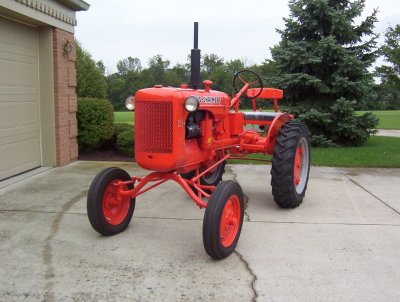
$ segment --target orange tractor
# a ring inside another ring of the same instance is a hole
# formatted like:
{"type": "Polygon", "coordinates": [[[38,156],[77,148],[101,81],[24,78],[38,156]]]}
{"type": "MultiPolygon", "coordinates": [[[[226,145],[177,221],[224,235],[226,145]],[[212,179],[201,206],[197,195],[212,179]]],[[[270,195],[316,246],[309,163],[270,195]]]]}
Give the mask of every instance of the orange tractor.
{"type": "Polygon", "coordinates": [[[310,147],[309,132],[305,124],[291,120],[294,117],[287,113],[278,112],[277,100],[283,98],[283,90],[263,87],[262,79],[254,72],[247,70],[238,71],[233,78],[233,86],[236,92],[232,98],[222,92],[211,90],[212,82],[208,80],[203,81],[204,88],[199,90],[200,70],[200,51],[197,46],[198,42],[198,22],[194,27],[194,48],[191,52],[191,83],[177,88],[158,85],[137,91],[134,97],[127,102],[127,107],[135,110],[135,160],[142,168],[153,171],[144,177],[132,176],[120,168],[108,168],[98,173],[90,187],[87,200],[87,209],[89,221],[95,230],[106,236],[117,234],[125,230],[129,224],[135,208],[136,197],[169,180],[176,181],[200,208],[205,208],[203,224],[203,242],[205,250],[212,258],[219,259],[225,258],[234,251],[241,232],[244,212],[244,197],[240,184],[231,180],[222,180],[226,160],[234,158],[242,158],[255,153],[272,155],[271,182],[274,199],[278,206],[285,208],[294,208],[300,205],[304,197],[308,180],[310,164],[310,147]],[[256,111],[256,98],[273,99],[275,112],[264,112],[256,111]],[[239,105],[243,98],[252,100],[253,112],[239,112],[239,105]]]}

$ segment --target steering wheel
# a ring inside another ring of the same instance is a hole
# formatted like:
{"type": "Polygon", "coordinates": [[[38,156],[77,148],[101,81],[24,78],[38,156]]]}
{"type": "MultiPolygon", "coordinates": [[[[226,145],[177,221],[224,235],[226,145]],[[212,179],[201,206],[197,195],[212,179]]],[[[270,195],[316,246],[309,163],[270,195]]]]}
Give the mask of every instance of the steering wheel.
{"type": "Polygon", "coordinates": [[[258,94],[257,92],[256,95],[251,97],[246,97],[249,99],[253,99],[258,97],[261,93],[263,88],[263,84],[261,79],[259,75],[256,73],[250,70],[241,70],[234,75],[233,82],[233,86],[236,92],[236,93],[240,91],[246,83],[250,83],[249,88],[259,88],[258,94]]]}

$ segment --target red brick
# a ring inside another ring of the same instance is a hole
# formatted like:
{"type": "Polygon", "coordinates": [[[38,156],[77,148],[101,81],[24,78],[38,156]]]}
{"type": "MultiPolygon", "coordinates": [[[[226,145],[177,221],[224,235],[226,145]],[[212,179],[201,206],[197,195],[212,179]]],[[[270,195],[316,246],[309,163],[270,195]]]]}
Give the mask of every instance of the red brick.
{"type": "Polygon", "coordinates": [[[56,164],[59,166],[65,165],[77,159],[78,155],[78,147],[76,141],[77,134],[76,111],[76,104],[77,100],[75,88],[76,84],[76,69],[75,65],[76,57],[76,51],[73,34],[54,28],[53,31],[53,60],[54,64],[53,69],[54,76],[55,120],[56,148],[56,164]],[[64,52],[64,46],[68,40],[73,42],[72,52],[66,56],[64,52]]]}

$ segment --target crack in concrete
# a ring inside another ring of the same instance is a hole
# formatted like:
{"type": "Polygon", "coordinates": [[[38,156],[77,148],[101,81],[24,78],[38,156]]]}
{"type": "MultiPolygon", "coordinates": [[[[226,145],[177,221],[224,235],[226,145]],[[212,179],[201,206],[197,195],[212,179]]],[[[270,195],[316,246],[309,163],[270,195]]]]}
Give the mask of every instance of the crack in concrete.
{"type": "Polygon", "coordinates": [[[255,287],[255,283],[256,283],[258,279],[257,276],[251,268],[249,264],[244,258],[242,254],[241,254],[236,250],[233,252],[238,256],[240,260],[244,265],[249,274],[251,275],[252,279],[250,287],[253,293],[253,297],[251,301],[256,302],[258,298],[258,293],[255,287]]]}
{"type": "Polygon", "coordinates": [[[44,289],[45,301],[54,301],[55,299],[53,287],[54,287],[54,280],[53,282],[54,272],[52,246],[51,242],[58,232],[63,215],[76,203],[88,194],[86,190],[73,197],[66,203],[63,206],[61,212],[58,212],[51,225],[50,233],[45,240],[44,248],[43,253],[43,261],[46,267],[46,271],[45,276],[46,283],[44,289]]]}
{"type": "MultiPolygon", "coordinates": [[[[250,217],[250,216],[247,211],[248,203],[249,203],[249,199],[247,195],[243,192],[244,200],[244,216],[246,217],[245,220],[247,222],[251,222],[250,217]]],[[[239,183],[237,179],[237,175],[233,170],[231,167],[227,167],[230,169],[230,172],[233,176],[233,180],[239,183]]]]}
{"type": "Polygon", "coordinates": [[[360,184],[358,182],[351,178],[342,171],[339,172],[346,178],[356,185],[369,194],[386,206],[396,213],[400,215],[400,212],[394,208],[377,196],[365,188],[360,184]]]}
{"type": "Polygon", "coordinates": [[[244,214],[246,218],[245,221],[247,222],[251,222],[250,217],[250,216],[247,211],[247,210],[249,199],[247,195],[243,193],[244,197],[244,214]]]}

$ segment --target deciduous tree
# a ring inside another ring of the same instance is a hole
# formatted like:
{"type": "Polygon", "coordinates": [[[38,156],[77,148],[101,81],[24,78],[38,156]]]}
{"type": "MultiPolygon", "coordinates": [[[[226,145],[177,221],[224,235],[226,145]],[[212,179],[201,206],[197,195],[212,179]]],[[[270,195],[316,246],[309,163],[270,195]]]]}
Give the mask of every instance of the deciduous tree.
{"type": "Polygon", "coordinates": [[[76,40],[76,53],[77,59],[76,63],[77,77],[77,85],[76,89],[78,97],[83,97],[104,99],[106,97],[107,85],[104,76],[104,65],[101,61],[97,62],[93,60],[89,52],[85,51],[76,40]]]}
{"type": "Polygon", "coordinates": [[[383,103],[384,109],[396,109],[400,108],[400,24],[398,24],[394,27],[389,27],[385,34],[385,43],[380,50],[386,63],[387,63],[375,69],[381,80],[378,93],[379,101],[383,103]]]}

